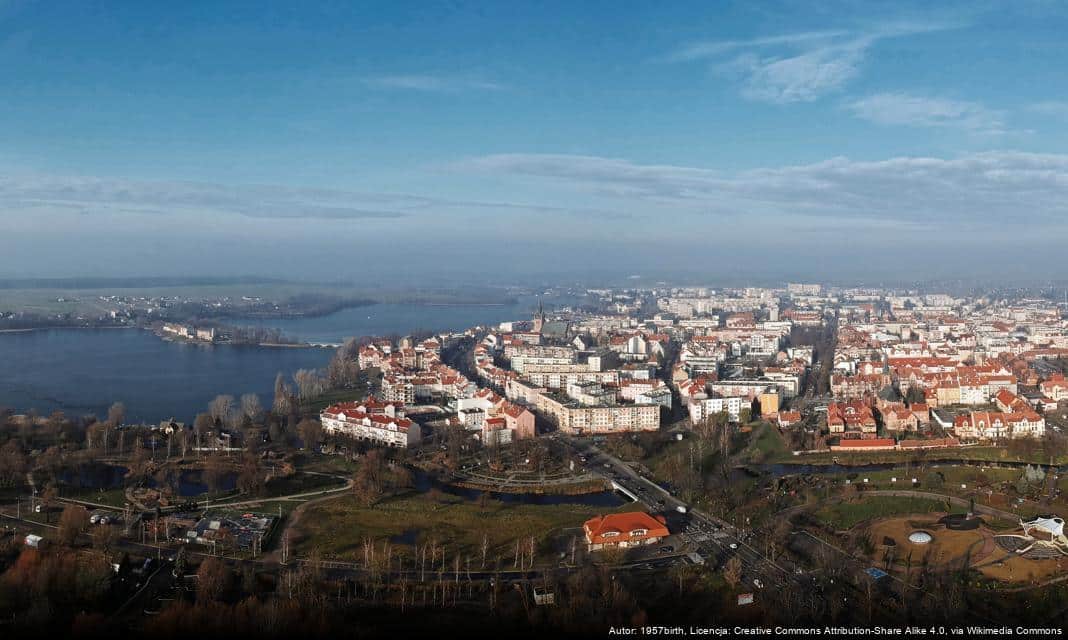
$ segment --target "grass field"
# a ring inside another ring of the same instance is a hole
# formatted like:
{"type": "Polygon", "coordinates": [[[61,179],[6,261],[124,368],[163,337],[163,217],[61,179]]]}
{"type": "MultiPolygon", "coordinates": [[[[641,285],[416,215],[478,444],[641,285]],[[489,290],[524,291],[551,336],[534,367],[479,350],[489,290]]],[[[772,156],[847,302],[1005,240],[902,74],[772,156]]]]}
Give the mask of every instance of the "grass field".
{"type": "Polygon", "coordinates": [[[749,444],[745,452],[746,457],[755,462],[767,461],[775,459],[780,459],[784,456],[792,456],[781,435],[776,427],[769,423],[763,422],[754,427],[749,444]]]}
{"type": "MultiPolygon", "coordinates": [[[[577,504],[545,505],[508,504],[489,499],[484,509],[475,503],[444,494],[408,494],[387,499],[371,508],[363,507],[350,495],[309,506],[300,519],[296,543],[298,552],[305,554],[317,548],[326,558],[361,560],[363,540],[370,538],[378,544],[390,539],[397,545],[394,551],[413,558],[416,545],[432,541],[447,548],[449,556],[458,553],[463,557],[481,558],[482,534],[487,535],[489,544],[488,558],[513,558],[516,539],[528,546],[531,535],[541,553],[547,553],[546,543],[565,529],[574,529],[574,535],[581,537],[581,527],[585,520],[606,510],[577,504]]],[[[632,504],[617,509],[623,511],[637,509],[632,504]]]]}
{"type": "Polygon", "coordinates": [[[816,517],[837,530],[845,530],[867,520],[889,516],[952,511],[951,507],[947,502],[917,498],[901,497],[875,496],[825,506],[815,512],[816,517]]]}
{"type": "Polygon", "coordinates": [[[116,507],[122,507],[126,504],[125,490],[121,488],[107,490],[91,489],[65,489],[61,491],[60,496],[66,498],[81,500],[116,507]]]}

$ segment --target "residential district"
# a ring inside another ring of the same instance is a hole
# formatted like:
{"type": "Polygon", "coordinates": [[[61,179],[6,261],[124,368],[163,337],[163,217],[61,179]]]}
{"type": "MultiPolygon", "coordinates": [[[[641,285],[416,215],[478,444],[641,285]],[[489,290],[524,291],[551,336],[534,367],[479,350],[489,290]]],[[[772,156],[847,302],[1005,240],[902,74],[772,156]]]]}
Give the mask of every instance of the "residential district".
{"type": "Polygon", "coordinates": [[[537,306],[531,317],[459,331],[348,341],[323,372],[301,372],[292,385],[280,374],[272,406],[220,396],[190,423],[174,419],[155,425],[126,424],[120,404],[106,419],[3,413],[3,610],[9,625],[49,623],[226,630],[217,613],[241,607],[297,628],[332,629],[352,621],[387,620],[413,608],[426,614],[412,625],[459,619],[530,629],[605,633],[614,626],[779,622],[846,625],[962,621],[1060,624],[1068,610],[1065,465],[1068,461],[1068,307],[1053,291],[1021,290],[945,294],[937,291],[832,287],[803,283],[774,288],[663,287],[583,290],[578,302],[537,306]],[[92,574],[92,587],[70,586],[92,574]]]}

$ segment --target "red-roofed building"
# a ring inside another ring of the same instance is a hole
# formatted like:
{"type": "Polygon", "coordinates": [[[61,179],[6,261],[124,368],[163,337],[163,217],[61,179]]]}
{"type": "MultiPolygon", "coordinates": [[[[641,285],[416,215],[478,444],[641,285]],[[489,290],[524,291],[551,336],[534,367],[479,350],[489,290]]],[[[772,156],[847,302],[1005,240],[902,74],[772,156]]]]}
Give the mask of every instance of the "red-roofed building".
{"type": "Polygon", "coordinates": [[[381,412],[369,413],[363,403],[347,402],[331,405],[322,411],[319,417],[326,433],[343,435],[354,438],[367,440],[397,447],[407,447],[421,444],[422,437],[419,425],[406,418],[381,412]]]}
{"type": "Polygon", "coordinates": [[[643,512],[627,512],[597,516],[585,522],[584,527],[585,535],[589,550],[593,551],[609,548],[625,548],[653,544],[657,543],[670,534],[663,516],[655,517],[643,512]]]}
{"type": "Polygon", "coordinates": [[[865,451],[894,450],[897,446],[895,440],[891,438],[847,439],[843,438],[838,445],[833,445],[829,448],[833,451],[841,451],[845,452],[854,451],[865,451]]]}

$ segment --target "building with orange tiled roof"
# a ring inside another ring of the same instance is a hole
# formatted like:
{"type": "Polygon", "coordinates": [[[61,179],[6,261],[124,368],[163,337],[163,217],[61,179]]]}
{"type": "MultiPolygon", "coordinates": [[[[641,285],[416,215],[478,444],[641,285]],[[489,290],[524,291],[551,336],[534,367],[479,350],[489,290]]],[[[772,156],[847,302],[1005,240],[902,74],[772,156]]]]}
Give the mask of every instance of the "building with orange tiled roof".
{"type": "Polygon", "coordinates": [[[584,523],[584,530],[587,544],[590,552],[608,548],[625,548],[658,543],[670,534],[663,516],[652,516],[644,512],[627,512],[594,517],[584,523]]]}

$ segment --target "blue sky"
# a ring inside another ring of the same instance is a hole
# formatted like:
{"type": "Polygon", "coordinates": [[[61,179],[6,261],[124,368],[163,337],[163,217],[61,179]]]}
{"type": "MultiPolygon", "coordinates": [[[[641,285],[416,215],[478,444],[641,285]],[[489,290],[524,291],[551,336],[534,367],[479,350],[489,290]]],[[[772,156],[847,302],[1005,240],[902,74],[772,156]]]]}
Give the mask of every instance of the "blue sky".
{"type": "Polygon", "coordinates": [[[0,2],[0,275],[222,272],[307,277],[446,273],[460,275],[541,273],[745,271],[806,275],[855,271],[865,277],[1066,274],[1050,265],[1068,228],[1068,145],[1067,6],[1054,2],[975,3],[725,2],[708,3],[328,2],[0,2]],[[976,251],[994,252],[978,265],[976,251]]]}

